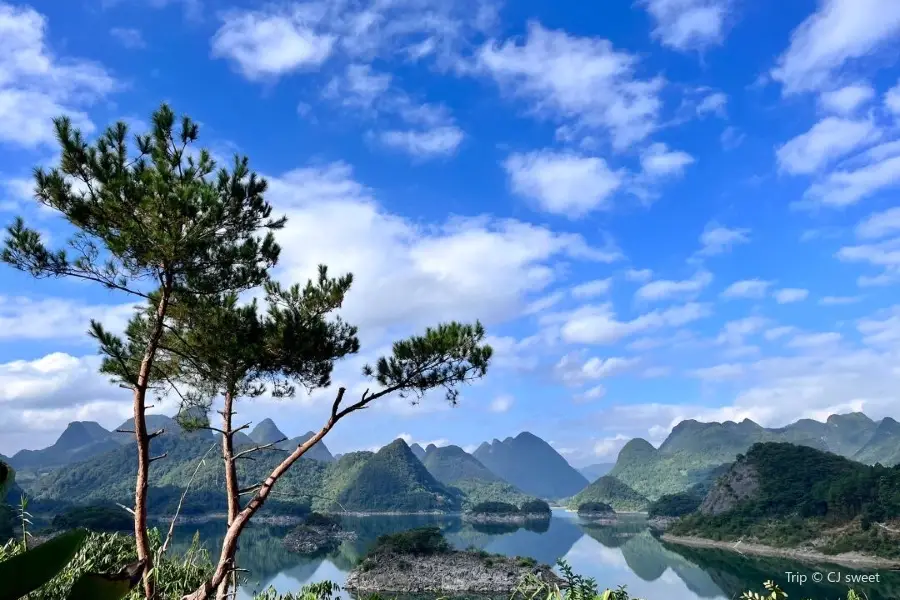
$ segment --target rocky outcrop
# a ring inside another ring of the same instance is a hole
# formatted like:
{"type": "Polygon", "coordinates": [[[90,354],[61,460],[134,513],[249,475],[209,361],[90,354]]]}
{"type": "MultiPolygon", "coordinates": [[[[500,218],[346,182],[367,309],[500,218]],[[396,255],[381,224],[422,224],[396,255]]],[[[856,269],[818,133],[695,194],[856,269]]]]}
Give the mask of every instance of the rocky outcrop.
{"type": "Polygon", "coordinates": [[[467,593],[485,595],[511,593],[527,574],[532,574],[544,581],[561,587],[565,587],[565,582],[551,571],[549,566],[536,564],[533,559],[518,557],[514,558],[473,551],[451,551],[425,555],[380,553],[367,557],[350,572],[344,588],[354,592],[427,593],[450,594],[467,593]]]}
{"type": "Polygon", "coordinates": [[[730,511],[740,502],[752,497],[759,488],[759,476],[755,468],[743,459],[739,459],[726,474],[721,477],[715,484],[704,499],[699,508],[700,513],[706,515],[717,515],[730,511]]]}
{"type": "Polygon", "coordinates": [[[462,519],[467,522],[481,524],[501,523],[502,524],[523,524],[536,521],[545,521],[550,519],[551,515],[548,513],[477,513],[468,512],[463,514],[462,519]]]}
{"type": "Polygon", "coordinates": [[[666,516],[656,516],[648,519],[647,523],[650,529],[657,531],[664,531],[678,519],[678,517],[666,516]]]}
{"type": "Polygon", "coordinates": [[[343,540],[356,540],[356,533],[351,531],[344,531],[338,521],[317,515],[292,530],[284,537],[283,544],[288,549],[303,554],[315,554],[336,548],[343,540]]]}

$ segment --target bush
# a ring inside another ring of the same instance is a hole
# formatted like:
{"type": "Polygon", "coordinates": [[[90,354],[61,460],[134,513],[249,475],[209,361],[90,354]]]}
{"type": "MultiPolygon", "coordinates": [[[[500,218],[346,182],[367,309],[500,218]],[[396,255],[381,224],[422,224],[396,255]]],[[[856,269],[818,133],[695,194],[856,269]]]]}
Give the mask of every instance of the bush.
{"type": "Polygon", "coordinates": [[[491,501],[490,501],[477,504],[472,507],[470,512],[477,514],[515,514],[519,513],[519,508],[515,505],[503,502],[491,501]]]}
{"type": "Polygon", "coordinates": [[[316,527],[333,527],[340,526],[340,521],[334,517],[315,512],[308,515],[304,520],[305,525],[316,527]]]}
{"type": "Polygon", "coordinates": [[[133,528],[133,517],[123,509],[112,506],[96,506],[88,506],[76,507],[54,517],[51,523],[53,529],[62,531],[81,527],[98,532],[109,532],[128,531],[133,528]]]}
{"type": "Polygon", "coordinates": [[[579,515],[588,515],[598,513],[613,513],[615,512],[612,506],[606,503],[600,502],[595,502],[586,502],[579,505],[577,511],[579,515]]]}
{"type": "Polygon", "coordinates": [[[549,516],[552,512],[550,506],[546,501],[538,499],[528,501],[522,504],[519,511],[526,514],[545,514],[549,516]]]}
{"type": "Polygon", "coordinates": [[[438,527],[424,527],[397,533],[380,536],[376,541],[371,551],[372,554],[379,553],[389,553],[423,555],[429,555],[447,552],[451,550],[450,544],[446,541],[438,527]]]}
{"type": "Polygon", "coordinates": [[[698,493],[690,492],[684,492],[664,495],[655,501],[651,503],[648,509],[648,516],[653,517],[661,516],[668,517],[680,517],[692,513],[698,509],[703,499],[698,493]]]}

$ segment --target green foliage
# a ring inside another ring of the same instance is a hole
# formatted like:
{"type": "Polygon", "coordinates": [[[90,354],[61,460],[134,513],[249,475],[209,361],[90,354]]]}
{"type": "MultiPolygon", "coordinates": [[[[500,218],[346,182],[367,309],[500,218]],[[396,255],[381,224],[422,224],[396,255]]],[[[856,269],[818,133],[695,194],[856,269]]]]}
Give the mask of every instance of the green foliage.
{"type": "MultiPolygon", "coordinates": [[[[83,575],[101,573],[114,573],[120,576],[134,576],[134,572],[129,573],[127,567],[136,565],[136,558],[133,538],[120,534],[90,533],[84,538],[83,543],[61,570],[37,591],[36,596],[43,600],[69,600],[74,585],[83,575]]],[[[210,573],[211,565],[208,553],[203,549],[197,537],[182,556],[163,556],[154,564],[153,576],[161,598],[178,598],[195,589],[210,573]]],[[[50,540],[25,554],[20,543],[12,541],[0,547],[0,565],[15,557],[25,556],[40,549],[54,540],[50,540]]],[[[158,555],[161,543],[158,531],[152,529],[149,533],[152,551],[158,555]]],[[[136,589],[128,596],[129,600],[137,600],[143,597],[136,589]]],[[[87,600],[81,598],[71,600],[87,600]]]]}
{"type": "Polygon", "coordinates": [[[582,503],[577,506],[577,512],[579,515],[604,514],[614,513],[613,507],[609,504],[602,502],[590,501],[582,503]]]}
{"type": "Polygon", "coordinates": [[[378,538],[370,551],[370,555],[379,554],[398,554],[429,555],[449,552],[451,548],[438,527],[422,527],[398,533],[383,535],[378,538]]]}
{"type": "Polygon", "coordinates": [[[519,514],[519,508],[514,505],[502,502],[484,502],[474,505],[470,510],[471,513],[476,514],[512,515],[519,514]]]}
{"type": "Polygon", "coordinates": [[[341,522],[337,518],[319,513],[314,512],[307,515],[304,519],[304,524],[308,526],[319,527],[332,527],[339,526],[341,522]]]}
{"type": "Polygon", "coordinates": [[[28,551],[24,539],[22,543],[24,551],[0,560],[0,579],[3,583],[3,597],[18,599],[42,587],[59,574],[83,545],[88,535],[85,530],[76,530],[58,536],[28,551]]]}
{"type": "Polygon", "coordinates": [[[51,528],[58,530],[65,530],[77,528],[83,528],[94,531],[105,531],[109,532],[130,530],[133,526],[133,520],[130,514],[119,507],[106,505],[85,506],[75,507],[57,515],[51,520],[51,528]]]}
{"type": "Polygon", "coordinates": [[[651,517],[663,516],[668,517],[680,517],[692,513],[699,507],[703,500],[703,496],[696,492],[691,491],[672,494],[666,494],[651,503],[648,508],[648,515],[651,517]]]}
{"type": "MultiPolygon", "coordinates": [[[[329,581],[323,581],[315,583],[303,585],[299,591],[294,593],[278,594],[276,590],[271,586],[259,594],[255,595],[253,600],[331,600],[340,590],[340,585],[329,581]]],[[[370,596],[364,600],[372,600],[375,596],[370,596]]]]}
{"type": "Polygon", "coordinates": [[[553,513],[550,506],[546,501],[539,499],[534,499],[522,503],[519,508],[520,512],[526,514],[540,514],[549,516],[553,513]]]}
{"type": "Polygon", "coordinates": [[[569,503],[570,507],[575,508],[587,502],[599,502],[610,505],[617,511],[640,511],[645,509],[648,503],[646,498],[613,476],[607,475],[598,479],[576,495],[569,503]]]}
{"type": "Polygon", "coordinates": [[[534,498],[522,492],[514,486],[503,481],[489,482],[478,479],[457,480],[452,486],[464,494],[463,508],[470,509],[475,504],[493,501],[519,505],[534,498]]]}
{"type": "Polygon", "coordinates": [[[833,552],[852,550],[868,552],[887,557],[900,557],[900,546],[896,537],[880,527],[865,527],[860,525],[895,518],[900,514],[900,467],[866,466],[839,456],[807,447],[781,443],[755,444],[740,462],[752,468],[760,484],[753,496],[739,503],[730,511],[717,515],[691,515],[684,517],[668,531],[676,535],[695,535],[722,540],[736,539],[742,536],[753,537],[771,545],[792,546],[819,537],[824,543],[823,550],[833,552]]]}
{"type": "Polygon", "coordinates": [[[559,586],[547,582],[530,573],[523,578],[512,594],[510,600],[516,600],[520,597],[524,600],[640,600],[630,597],[625,586],[620,586],[615,589],[607,589],[600,593],[595,579],[587,578],[575,573],[565,560],[561,559],[556,562],[565,581],[564,591],[559,586]]]}

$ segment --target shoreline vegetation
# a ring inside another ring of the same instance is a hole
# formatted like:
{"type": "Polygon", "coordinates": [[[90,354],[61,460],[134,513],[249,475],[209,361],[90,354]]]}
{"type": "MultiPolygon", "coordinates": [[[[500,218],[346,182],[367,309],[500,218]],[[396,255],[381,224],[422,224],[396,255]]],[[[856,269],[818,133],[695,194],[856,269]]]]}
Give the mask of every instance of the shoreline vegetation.
{"type": "Polygon", "coordinates": [[[890,559],[854,552],[849,552],[837,554],[827,554],[804,548],[783,548],[752,542],[722,541],[693,536],[678,536],[664,533],[660,538],[664,542],[698,548],[707,548],[727,550],[741,554],[791,559],[806,563],[819,564],[832,564],[849,567],[866,568],[900,569],[900,560],[890,559]]]}

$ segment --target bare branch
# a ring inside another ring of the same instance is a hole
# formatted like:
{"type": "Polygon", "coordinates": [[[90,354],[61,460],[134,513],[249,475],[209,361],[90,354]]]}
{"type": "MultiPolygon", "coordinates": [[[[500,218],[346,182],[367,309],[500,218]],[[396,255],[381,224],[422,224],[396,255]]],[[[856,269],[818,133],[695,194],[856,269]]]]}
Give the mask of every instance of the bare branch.
{"type": "Polygon", "coordinates": [[[259,489],[262,485],[261,483],[249,487],[240,489],[239,491],[239,495],[246,495],[246,494],[254,492],[259,489]]]}
{"type": "Polygon", "coordinates": [[[149,459],[148,463],[152,463],[158,460],[160,460],[166,457],[167,457],[167,451],[162,454],[157,456],[151,457],[149,459]]]}
{"type": "Polygon", "coordinates": [[[276,445],[287,440],[288,438],[284,437],[271,443],[260,445],[254,447],[240,452],[236,454],[232,457],[232,460],[236,460],[246,455],[272,447],[276,445]]]}
{"type": "Polygon", "coordinates": [[[151,440],[161,435],[165,432],[165,431],[164,427],[160,429],[155,431],[149,434],[148,435],[148,440],[151,440]]]}
{"type": "Polygon", "coordinates": [[[134,430],[116,429],[115,431],[117,432],[129,434],[134,434],[135,432],[134,430]]]}
{"type": "MultiPolygon", "coordinates": [[[[332,413],[331,411],[332,418],[336,418],[337,413],[343,398],[345,391],[346,391],[344,387],[340,387],[337,395],[334,401],[332,408],[332,413]]],[[[368,392],[368,389],[365,391],[368,392]]]]}

